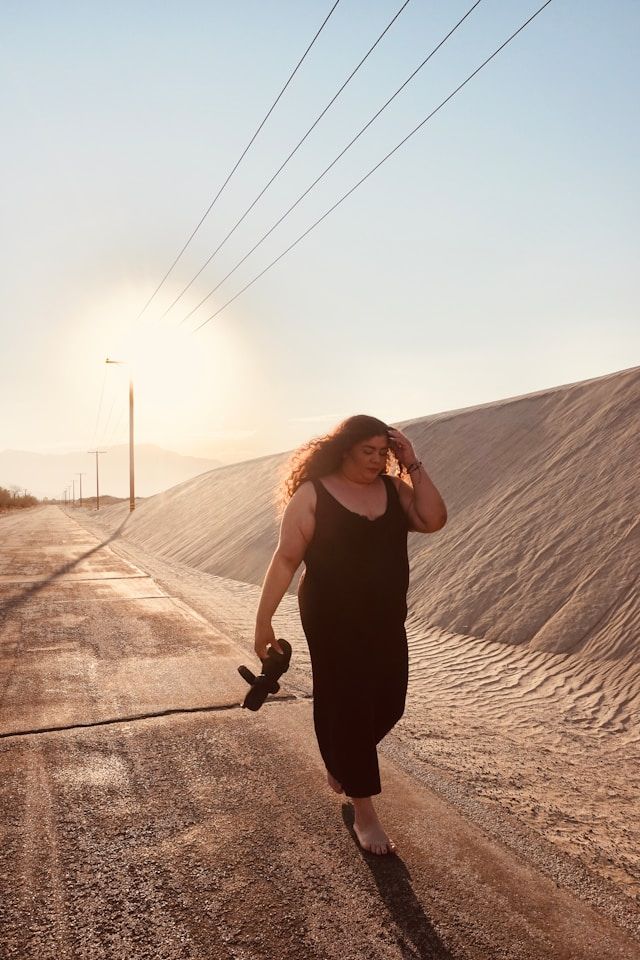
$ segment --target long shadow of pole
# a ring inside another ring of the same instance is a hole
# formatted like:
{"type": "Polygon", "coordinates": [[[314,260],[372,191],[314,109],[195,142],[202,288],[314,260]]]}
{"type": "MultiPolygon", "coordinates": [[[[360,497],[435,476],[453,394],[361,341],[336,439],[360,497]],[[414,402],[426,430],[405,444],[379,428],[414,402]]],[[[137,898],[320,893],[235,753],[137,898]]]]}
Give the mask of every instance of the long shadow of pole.
{"type": "Polygon", "coordinates": [[[130,518],[128,513],[122,522],[109,537],[84,553],[53,571],[48,577],[29,586],[16,596],[12,597],[6,601],[0,600],[0,621],[31,599],[48,585],[72,571],[77,565],[118,538],[121,532],[130,518]]]}
{"type": "Polygon", "coordinates": [[[399,855],[379,855],[363,851],[353,830],[354,812],[352,805],[345,802],[342,806],[342,818],[365,862],[370,869],[381,899],[385,904],[391,920],[395,928],[395,935],[402,952],[402,956],[408,960],[454,960],[454,956],[442,941],[413,890],[409,870],[399,855]]]}

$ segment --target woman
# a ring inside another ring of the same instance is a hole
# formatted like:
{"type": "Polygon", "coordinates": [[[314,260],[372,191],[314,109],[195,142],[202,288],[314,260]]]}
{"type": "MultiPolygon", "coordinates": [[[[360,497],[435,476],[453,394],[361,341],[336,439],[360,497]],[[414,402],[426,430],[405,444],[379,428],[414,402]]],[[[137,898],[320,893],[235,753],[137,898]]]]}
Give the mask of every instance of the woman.
{"type": "Polygon", "coordinates": [[[404,713],[408,673],[408,654],[405,627],[409,575],[407,531],[433,532],[442,528],[447,520],[446,506],[406,436],[377,418],[359,414],[342,421],[329,435],[311,440],[296,451],[289,464],[279,542],[264,579],[255,628],[255,651],[261,660],[267,656],[269,644],[281,653],[270,621],[302,560],[306,566],[298,587],[299,610],[312,662],[314,726],[330,787],[352,799],[355,810],[354,830],[362,848],[381,854],[395,851],[395,845],[382,828],[371,798],[381,792],[376,746],[404,713]],[[388,468],[395,461],[400,465],[400,476],[389,475],[388,468]]]}

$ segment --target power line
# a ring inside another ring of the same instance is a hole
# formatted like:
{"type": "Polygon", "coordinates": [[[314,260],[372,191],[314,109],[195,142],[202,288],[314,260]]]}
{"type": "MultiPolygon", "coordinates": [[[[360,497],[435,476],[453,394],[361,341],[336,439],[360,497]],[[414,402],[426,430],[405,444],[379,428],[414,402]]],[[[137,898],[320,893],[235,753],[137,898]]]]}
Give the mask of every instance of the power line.
{"type": "Polygon", "coordinates": [[[114,393],[109,411],[102,436],[103,440],[106,446],[106,437],[109,426],[111,422],[111,419],[116,399],[116,395],[114,393]]]}
{"type": "Polygon", "coordinates": [[[404,10],[411,0],[404,0],[404,2],[376,40],[308,129],[280,166],[213,252],[203,264],[198,271],[159,318],[163,320],[189,289],[218,253],[266,192],[285,167],[338,98],[404,10]]]}
{"type": "Polygon", "coordinates": [[[475,0],[471,7],[392,95],[351,140],[335,158],[247,253],[183,319],[181,324],[191,317],[248,258],[313,189],[335,165],[401,92],[415,77],[483,0],[475,0]]]}
{"type": "MultiPolygon", "coordinates": [[[[112,417],[116,403],[120,395],[119,387],[116,384],[109,411],[107,418],[100,436],[100,442],[105,447],[112,443],[120,427],[123,418],[128,408],[124,405],[117,416],[117,420],[112,421],[112,417]]],[[[105,363],[105,372],[108,368],[105,363]]]]}
{"type": "Polygon", "coordinates": [[[537,10],[505,41],[486,59],[446,98],[380,161],[346,193],[287,248],[239,291],[214,313],[191,331],[196,332],[216,317],[269,270],[303,239],[364,182],[420,129],[505,47],[534,19],[553,1],[547,0],[544,4],[537,10]]]}
{"type": "Polygon", "coordinates": [[[136,321],[140,319],[167,279],[202,225],[252,145],[295,75],[340,1],[335,0],[329,12],[283,87],[227,177],[210,204],[158,285],[136,318],[136,321]]]}
{"type": "Polygon", "coordinates": [[[94,429],[93,438],[93,442],[95,443],[99,422],[102,406],[104,394],[107,370],[105,366],[101,389],[100,394],[97,414],[94,429]]]}
{"type": "Polygon", "coordinates": [[[127,412],[127,407],[123,404],[117,419],[114,424],[108,438],[105,436],[103,443],[105,447],[106,447],[113,443],[117,435],[123,420],[127,412]]]}

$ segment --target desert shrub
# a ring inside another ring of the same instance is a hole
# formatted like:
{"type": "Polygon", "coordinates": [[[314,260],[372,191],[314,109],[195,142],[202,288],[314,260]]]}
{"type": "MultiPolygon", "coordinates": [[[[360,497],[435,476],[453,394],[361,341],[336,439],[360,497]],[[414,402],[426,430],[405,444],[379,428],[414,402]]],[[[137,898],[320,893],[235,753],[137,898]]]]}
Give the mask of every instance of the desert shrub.
{"type": "Polygon", "coordinates": [[[16,490],[10,490],[0,486],[0,511],[5,511],[11,509],[18,509],[33,506],[38,503],[37,498],[29,494],[23,495],[19,495],[16,490]]]}

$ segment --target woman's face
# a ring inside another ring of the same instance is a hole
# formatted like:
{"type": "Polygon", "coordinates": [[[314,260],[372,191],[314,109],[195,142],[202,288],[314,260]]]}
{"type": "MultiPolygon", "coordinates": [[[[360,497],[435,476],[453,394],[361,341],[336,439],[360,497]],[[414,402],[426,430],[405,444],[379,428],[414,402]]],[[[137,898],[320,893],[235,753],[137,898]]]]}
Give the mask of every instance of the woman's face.
{"type": "Polygon", "coordinates": [[[372,480],[385,469],[387,460],[387,453],[389,449],[387,436],[383,434],[366,439],[355,444],[345,456],[345,461],[351,469],[365,479],[372,480]]]}

